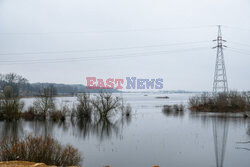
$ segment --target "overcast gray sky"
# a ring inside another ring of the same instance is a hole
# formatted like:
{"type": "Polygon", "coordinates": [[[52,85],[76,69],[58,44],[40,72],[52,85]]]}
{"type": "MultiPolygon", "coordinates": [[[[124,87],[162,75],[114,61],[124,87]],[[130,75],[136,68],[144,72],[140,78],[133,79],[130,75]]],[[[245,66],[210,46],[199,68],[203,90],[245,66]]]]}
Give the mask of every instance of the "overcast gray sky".
{"type": "Polygon", "coordinates": [[[164,78],[164,89],[171,90],[211,90],[212,86],[216,54],[216,50],[211,49],[215,44],[211,41],[216,38],[217,32],[216,25],[222,24],[223,37],[228,41],[226,45],[230,47],[224,51],[226,64],[227,74],[230,89],[246,90],[250,89],[250,11],[250,0],[244,0],[115,0],[0,0],[0,73],[14,72],[24,76],[31,82],[79,83],[86,84],[86,77],[113,78],[123,78],[133,76],[140,78],[164,78]]]}

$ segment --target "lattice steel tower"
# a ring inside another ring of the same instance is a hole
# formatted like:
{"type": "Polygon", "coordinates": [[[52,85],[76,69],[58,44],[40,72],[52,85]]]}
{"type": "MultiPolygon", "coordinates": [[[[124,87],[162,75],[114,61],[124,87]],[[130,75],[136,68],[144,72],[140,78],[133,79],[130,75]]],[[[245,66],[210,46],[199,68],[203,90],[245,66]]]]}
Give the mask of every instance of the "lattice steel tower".
{"type": "Polygon", "coordinates": [[[213,88],[213,93],[222,92],[227,92],[228,90],[228,86],[226,72],[224,59],[223,48],[227,46],[223,45],[223,42],[226,42],[226,40],[223,40],[221,31],[221,27],[219,24],[218,29],[218,36],[216,40],[212,40],[216,42],[217,42],[217,46],[216,46],[212,48],[217,48],[217,53],[215,69],[214,77],[213,88]]]}

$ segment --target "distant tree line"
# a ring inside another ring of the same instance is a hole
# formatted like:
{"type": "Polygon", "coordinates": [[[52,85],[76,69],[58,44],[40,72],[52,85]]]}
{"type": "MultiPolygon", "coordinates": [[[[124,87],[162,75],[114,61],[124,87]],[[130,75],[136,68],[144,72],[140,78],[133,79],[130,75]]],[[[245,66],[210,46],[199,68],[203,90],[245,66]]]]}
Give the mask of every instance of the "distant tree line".
{"type": "MultiPolygon", "coordinates": [[[[8,86],[12,88],[13,94],[15,96],[38,96],[44,88],[50,87],[52,89],[50,89],[54,95],[75,95],[78,93],[88,92],[89,93],[96,93],[101,91],[99,90],[91,89],[87,89],[86,86],[79,84],[66,84],[46,83],[29,83],[28,79],[27,79],[20,75],[13,73],[9,73],[7,74],[0,74],[0,92],[3,93],[5,88],[8,86]]],[[[116,90],[104,90],[107,92],[119,92],[116,90]]]]}

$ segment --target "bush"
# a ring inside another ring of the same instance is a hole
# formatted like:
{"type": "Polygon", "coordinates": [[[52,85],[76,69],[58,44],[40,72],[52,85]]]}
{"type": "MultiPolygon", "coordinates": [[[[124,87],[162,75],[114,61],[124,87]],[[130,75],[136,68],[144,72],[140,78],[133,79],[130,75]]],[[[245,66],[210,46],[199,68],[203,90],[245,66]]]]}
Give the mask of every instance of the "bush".
{"type": "Polygon", "coordinates": [[[173,109],[176,111],[183,111],[184,110],[184,106],[182,104],[178,105],[179,104],[175,104],[174,106],[173,104],[173,109]]]}
{"type": "Polygon", "coordinates": [[[39,99],[38,97],[34,103],[34,106],[37,113],[37,114],[42,116],[43,117],[41,118],[45,120],[49,112],[54,110],[55,109],[54,96],[55,96],[54,91],[55,93],[54,87],[46,87],[48,88],[44,88],[40,93],[39,99]]]}
{"type": "Polygon", "coordinates": [[[19,101],[21,100],[17,97],[13,95],[13,90],[11,86],[6,86],[4,89],[4,96],[1,100],[0,98],[0,119],[4,119],[9,120],[17,119],[19,118],[19,114],[22,110],[24,105],[25,104],[19,101]]]}
{"type": "Polygon", "coordinates": [[[57,111],[51,111],[50,114],[50,119],[55,122],[60,121],[64,122],[66,119],[66,113],[60,110],[55,110],[57,111]]]}
{"type": "Polygon", "coordinates": [[[36,112],[34,108],[35,107],[30,106],[27,111],[24,112],[19,115],[26,120],[32,120],[36,118],[37,117],[36,112]]]}
{"type": "Polygon", "coordinates": [[[79,94],[77,101],[78,99],[78,103],[76,109],[76,114],[78,119],[91,119],[93,108],[91,103],[90,94],[84,93],[80,95],[79,94]]]}
{"type": "Polygon", "coordinates": [[[250,109],[249,96],[246,92],[241,93],[233,91],[232,92],[226,93],[219,93],[215,95],[204,93],[202,95],[198,96],[191,97],[189,100],[189,106],[190,110],[195,111],[214,112],[242,112],[246,111],[250,109]]]}
{"type": "Polygon", "coordinates": [[[163,106],[163,110],[162,110],[165,115],[168,116],[172,115],[175,116],[182,116],[184,113],[184,107],[181,103],[180,105],[176,104],[174,105],[165,105],[163,106]]]}
{"type": "Polygon", "coordinates": [[[3,161],[14,161],[12,160],[28,161],[42,163],[49,165],[64,166],[68,166],[79,165],[81,161],[81,157],[80,154],[77,149],[76,149],[69,145],[65,146],[63,146],[56,140],[49,136],[45,137],[46,138],[29,135],[23,139],[19,139],[14,137],[4,137],[0,142],[0,160],[3,161]]]}
{"type": "Polygon", "coordinates": [[[129,106],[123,106],[123,104],[121,104],[121,98],[112,96],[112,94],[110,93],[100,93],[95,96],[96,97],[90,98],[89,94],[84,93],[79,96],[78,97],[78,103],[76,107],[72,109],[71,118],[72,118],[76,116],[78,120],[90,120],[92,119],[92,115],[100,117],[97,119],[105,119],[111,116],[114,113],[111,111],[116,111],[121,110],[123,114],[126,110],[127,115],[130,115],[131,111],[131,107],[129,106]]]}
{"type": "Polygon", "coordinates": [[[66,104],[62,106],[60,110],[51,111],[50,114],[50,119],[55,122],[59,121],[64,122],[66,119],[68,113],[70,113],[70,110],[66,104]]]}
{"type": "Polygon", "coordinates": [[[122,104],[119,102],[121,102],[121,98],[117,97],[113,97],[111,93],[99,93],[96,97],[96,98],[92,100],[92,104],[96,112],[99,113],[100,119],[104,119],[110,116],[112,111],[116,110],[120,108],[121,108],[122,104]]]}

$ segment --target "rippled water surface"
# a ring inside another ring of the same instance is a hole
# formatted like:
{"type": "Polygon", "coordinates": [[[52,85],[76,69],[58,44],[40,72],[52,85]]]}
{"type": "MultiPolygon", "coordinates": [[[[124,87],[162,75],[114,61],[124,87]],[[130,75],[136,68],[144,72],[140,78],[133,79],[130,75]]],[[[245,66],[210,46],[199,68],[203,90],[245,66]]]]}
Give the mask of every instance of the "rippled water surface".
{"type": "MultiPolygon", "coordinates": [[[[126,102],[130,104],[133,110],[132,117],[128,119],[120,118],[115,118],[110,121],[105,121],[93,126],[89,122],[81,123],[72,123],[69,121],[63,124],[49,122],[29,121],[19,121],[14,123],[0,122],[0,136],[17,134],[21,135],[28,132],[45,135],[50,134],[66,145],[68,143],[78,148],[84,157],[83,166],[88,167],[101,167],[108,164],[112,167],[144,167],[156,165],[163,167],[224,167],[246,167],[250,166],[250,143],[239,143],[250,141],[250,120],[237,116],[228,116],[209,114],[194,114],[187,110],[182,114],[164,114],[161,107],[165,104],[182,104],[186,105],[188,97],[194,94],[157,94],[127,93],[122,95],[126,102]],[[169,96],[169,99],[159,98],[155,98],[158,96],[169,96]]],[[[56,99],[58,105],[62,103],[72,105],[77,101],[75,97],[62,97],[56,99]]],[[[35,99],[30,98],[24,100],[27,108],[35,99]]]]}

